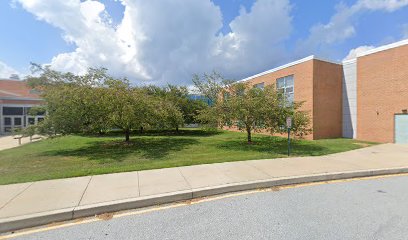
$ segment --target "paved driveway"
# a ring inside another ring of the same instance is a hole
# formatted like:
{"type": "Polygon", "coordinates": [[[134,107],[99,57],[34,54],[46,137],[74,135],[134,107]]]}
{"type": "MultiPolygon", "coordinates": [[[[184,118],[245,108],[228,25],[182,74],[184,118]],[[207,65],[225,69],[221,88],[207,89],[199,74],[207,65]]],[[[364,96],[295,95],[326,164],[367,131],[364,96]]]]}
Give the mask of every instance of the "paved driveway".
{"type": "Polygon", "coordinates": [[[341,182],[289,188],[275,189],[271,191],[225,196],[221,198],[207,199],[189,204],[170,205],[163,208],[155,208],[142,211],[126,212],[121,215],[115,215],[111,220],[108,215],[103,218],[92,219],[87,222],[78,222],[71,225],[52,230],[44,228],[30,234],[20,236],[15,239],[41,239],[45,240],[62,239],[104,239],[108,240],[113,239],[214,239],[226,240],[233,239],[307,239],[325,240],[362,239],[392,240],[407,239],[408,231],[408,206],[406,202],[408,198],[408,175],[395,177],[341,182]]]}

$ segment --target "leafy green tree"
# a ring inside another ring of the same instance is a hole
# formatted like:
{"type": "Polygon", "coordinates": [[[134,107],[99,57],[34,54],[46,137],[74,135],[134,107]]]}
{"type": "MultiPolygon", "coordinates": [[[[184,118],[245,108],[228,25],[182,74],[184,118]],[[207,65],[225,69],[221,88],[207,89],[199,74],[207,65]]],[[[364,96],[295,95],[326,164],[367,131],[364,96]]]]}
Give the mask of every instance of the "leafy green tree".
{"type": "Polygon", "coordinates": [[[130,142],[130,133],[133,129],[137,129],[141,127],[145,128],[155,124],[155,120],[159,115],[158,111],[159,107],[153,97],[149,95],[144,91],[140,89],[131,87],[129,82],[125,79],[121,80],[112,80],[107,83],[108,87],[106,90],[108,91],[109,108],[108,113],[108,117],[113,126],[120,129],[124,132],[126,142],[130,142]]]}
{"type": "Polygon", "coordinates": [[[226,89],[223,90],[225,96],[219,107],[222,115],[223,124],[230,127],[234,126],[241,130],[246,131],[248,143],[252,143],[252,132],[267,128],[266,127],[267,116],[266,114],[268,110],[274,107],[268,104],[272,102],[265,102],[266,98],[266,92],[258,88],[251,88],[245,83],[237,83],[231,85],[226,89]]]}
{"type": "Polygon", "coordinates": [[[161,107],[161,119],[157,122],[156,127],[161,128],[173,128],[177,130],[185,124],[195,123],[196,121],[195,117],[198,115],[198,111],[205,108],[206,104],[201,101],[191,99],[187,87],[183,86],[167,85],[166,87],[150,86],[144,87],[145,91],[150,95],[154,96],[158,100],[161,107]]]}
{"type": "Polygon", "coordinates": [[[209,108],[208,104],[202,100],[197,99],[191,99],[189,98],[186,103],[184,108],[182,109],[184,121],[185,124],[193,124],[198,123],[197,118],[200,112],[205,110],[209,108]]]}
{"type": "Polygon", "coordinates": [[[201,76],[196,74],[194,75],[192,80],[197,90],[204,96],[209,99],[209,100],[211,104],[215,104],[219,101],[220,97],[220,93],[229,85],[233,83],[234,81],[223,78],[220,74],[216,72],[212,72],[211,74],[204,74],[201,76]]]}
{"type": "Polygon", "coordinates": [[[299,110],[303,103],[291,103],[287,101],[283,93],[277,91],[274,85],[265,86],[264,89],[255,88],[246,82],[240,82],[224,85],[217,85],[211,78],[208,84],[201,84],[201,89],[204,89],[203,93],[211,91],[213,95],[218,97],[211,108],[200,112],[199,118],[201,121],[222,127],[224,126],[235,127],[247,133],[247,142],[252,144],[252,133],[264,130],[270,131],[272,133],[284,133],[286,129],[285,125],[286,117],[290,117],[294,118],[294,133],[298,136],[302,136],[310,131],[308,127],[310,121],[307,113],[299,110]],[[218,89],[218,92],[211,90],[212,89],[218,89]]]}
{"type": "Polygon", "coordinates": [[[34,64],[35,72],[42,73],[37,77],[28,77],[28,84],[42,92],[42,97],[46,100],[47,117],[47,126],[52,127],[54,131],[62,134],[84,132],[103,132],[110,127],[106,117],[107,113],[105,92],[103,89],[104,82],[111,78],[106,72],[106,69],[89,69],[85,75],[78,76],[71,73],[63,73],[52,70],[48,67],[44,67],[34,64]]]}

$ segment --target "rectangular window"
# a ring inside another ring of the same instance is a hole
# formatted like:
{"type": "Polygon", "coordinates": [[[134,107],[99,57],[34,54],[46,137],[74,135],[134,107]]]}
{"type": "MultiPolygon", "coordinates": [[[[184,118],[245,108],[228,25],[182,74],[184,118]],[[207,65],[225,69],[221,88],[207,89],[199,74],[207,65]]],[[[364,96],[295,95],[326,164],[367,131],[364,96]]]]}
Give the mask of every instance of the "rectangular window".
{"type": "Polygon", "coordinates": [[[256,84],[253,86],[255,88],[264,89],[264,82],[256,84]]]}
{"type": "Polygon", "coordinates": [[[11,125],[11,118],[9,117],[5,117],[4,120],[4,125],[9,126],[11,125]]]}
{"type": "Polygon", "coordinates": [[[3,115],[23,115],[23,108],[21,107],[3,107],[3,115]]]}
{"type": "Polygon", "coordinates": [[[35,123],[35,118],[28,118],[28,121],[29,125],[34,125],[35,123]]]}
{"type": "Polygon", "coordinates": [[[46,112],[45,111],[41,109],[37,109],[34,111],[30,110],[33,108],[29,107],[25,107],[25,113],[26,115],[35,116],[41,116],[45,115],[46,112]]]}
{"type": "Polygon", "coordinates": [[[283,92],[286,97],[289,103],[293,103],[294,99],[294,77],[293,75],[289,75],[281,78],[279,78],[276,80],[276,84],[277,90],[283,92]]]}
{"type": "Polygon", "coordinates": [[[14,125],[17,126],[21,126],[22,124],[22,118],[18,117],[15,117],[14,120],[14,125]]]}

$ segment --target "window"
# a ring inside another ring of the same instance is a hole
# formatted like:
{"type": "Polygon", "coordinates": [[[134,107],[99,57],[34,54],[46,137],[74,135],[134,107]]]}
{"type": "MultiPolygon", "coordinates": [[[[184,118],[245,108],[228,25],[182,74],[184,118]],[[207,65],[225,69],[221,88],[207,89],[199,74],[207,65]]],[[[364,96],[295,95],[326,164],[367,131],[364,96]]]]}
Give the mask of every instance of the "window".
{"type": "Polygon", "coordinates": [[[17,126],[21,126],[22,124],[22,118],[18,117],[15,117],[14,120],[14,125],[17,126]]]}
{"type": "Polygon", "coordinates": [[[35,108],[35,111],[30,110],[33,108],[29,107],[25,107],[24,110],[26,115],[34,116],[37,115],[37,116],[40,115],[40,116],[45,115],[46,112],[43,109],[39,108],[35,108]]]}
{"type": "Polygon", "coordinates": [[[28,118],[28,121],[29,125],[34,125],[35,123],[35,118],[28,118]]]}
{"type": "Polygon", "coordinates": [[[5,117],[4,120],[4,125],[9,125],[7,126],[11,125],[11,118],[9,117],[5,117]]]}
{"type": "Polygon", "coordinates": [[[289,75],[291,76],[284,76],[286,77],[279,78],[276,80],[276,84],[277,90],[282,92],[285,96],[288,101],[288,102],[293,103],[294,99],[294,79],[293,75],[289,75]]]}
{"type": "Polygon", "coordinates": [[[256,84],[253,86],[255,88],[264,89],[264,82],[256,84]]]}
{"type": "Polygon", "coordinates": [[[44,118],[40,118],[40,116],[37,120],[39,121],[37,122],[41,122],[45,119],[44,118]]]}
{"type": "Polygon", "coordinates": [[[23,115],[23,108],[21,107],[3,107],[3,115],[23,115]]]}

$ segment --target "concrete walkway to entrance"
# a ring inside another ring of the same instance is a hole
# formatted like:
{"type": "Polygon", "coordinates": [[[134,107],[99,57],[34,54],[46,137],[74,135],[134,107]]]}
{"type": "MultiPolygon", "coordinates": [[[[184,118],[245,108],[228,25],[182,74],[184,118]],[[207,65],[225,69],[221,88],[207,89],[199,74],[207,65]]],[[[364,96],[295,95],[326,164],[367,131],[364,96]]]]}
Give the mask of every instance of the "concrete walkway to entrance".
{"type": "MultiPolygon", "coordinates": [[[[9,135],[0,135],[0,151],[3,150],[16,147],[21,145],[24,144],[29,143],[31,142],[29,137],[25,137],[21,138],[21,142],[19,142],[19,139],[14,138],[17,136],[9,135]]],[[[40,136],[34,135],[36,136],[33,136],[32,142],[37,141],[41,139],[40,136]]]]}
{"type": "Polygon", "coordinates": [[[103,213],[116,211],[184,200],[229,192],[291,184],[387,174],[408,173],[408,145],[388,144],[383,144],[357,150],[318,157],[301,157],[233,162],[141,171],[101,175],[52,180],[0,186],[0,232],[44,224],[103,213]]]}

